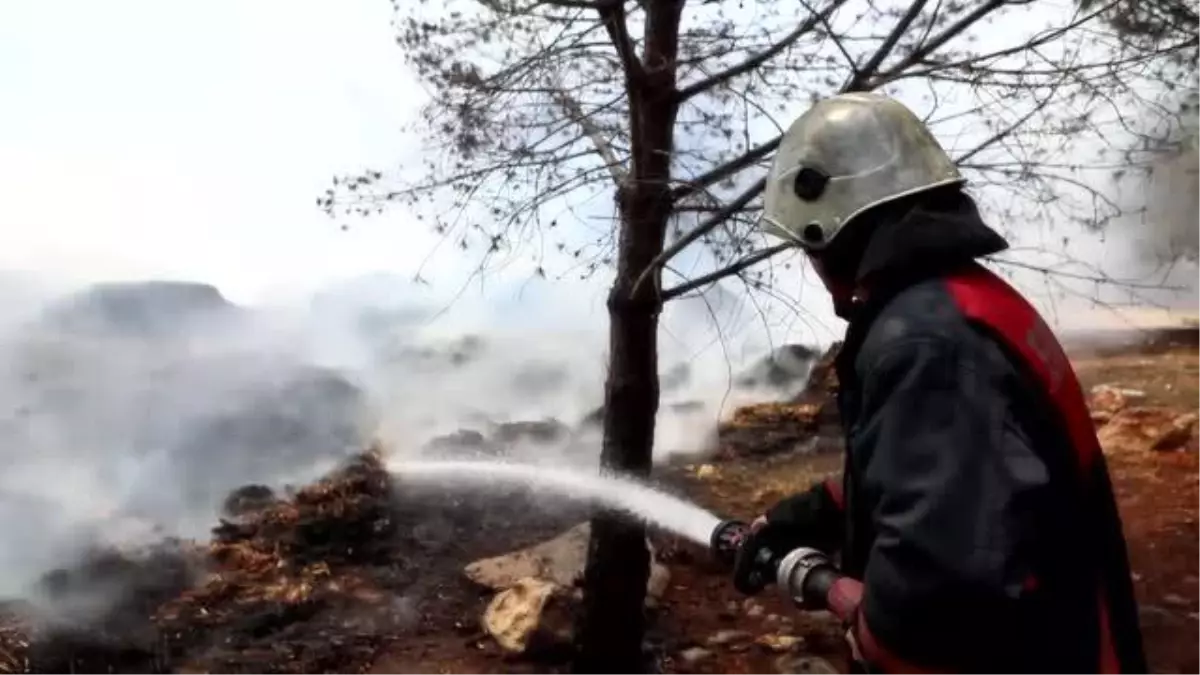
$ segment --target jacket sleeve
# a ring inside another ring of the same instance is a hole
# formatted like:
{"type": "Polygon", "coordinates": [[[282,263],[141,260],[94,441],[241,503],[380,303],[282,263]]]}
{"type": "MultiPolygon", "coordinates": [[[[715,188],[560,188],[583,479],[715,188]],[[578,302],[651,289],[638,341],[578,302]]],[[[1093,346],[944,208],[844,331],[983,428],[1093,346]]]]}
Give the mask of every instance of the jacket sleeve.
{"type": "Polygon", "coordinates": [[[881,660],[918,665],[923,669],[958,668],[1004,653],[1016,621],[1015,607],[1030,573],[1023,546],[1032,537],[1031,501],[1048,482],[1047,469],[1009,418],[1010,404],[1003,388],[1009,363],[990,339],[972,332],[971,339],[907,335],[872,354],[861,353],[857,366],[863,387],[859,427],[851,442],[864,489],[876,505],[872,518],[876,535],[865,564],[861,604],[854,619],[861,638],[881,660]]]}

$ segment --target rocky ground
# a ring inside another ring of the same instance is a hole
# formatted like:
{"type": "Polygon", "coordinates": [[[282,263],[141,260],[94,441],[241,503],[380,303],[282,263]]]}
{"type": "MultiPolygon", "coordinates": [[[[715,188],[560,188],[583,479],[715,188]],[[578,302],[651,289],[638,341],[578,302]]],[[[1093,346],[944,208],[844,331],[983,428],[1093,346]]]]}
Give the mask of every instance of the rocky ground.
{"type": "MultiPolygon", "coordinates": [[[[99,551],[78,565],[46,574],[36,604],[0,604],[0,672],[540,672],[566,669],[565,642],[587,531],[572,529],[587,518],[584,509],[521,490],[466,492],[389,480],[376,452],[367,452],[316,484],[282,496],[252,485],[231,496],[210,545],[168,541],[148,551],[99,551]],[[549,540],[553,542],[513,557],[504,554],[549,540]]],[[[1151,666],[1157,672],[1196,672],[1197,596],[1197,332],[1189,329],[1135,345],[1080,344],[1072,354],[1093,401],[1094,415],[1112,469],[1127,533],[1151,666]]],[[[748,601],[738,596],[704,550],[660,532],[651,538],[658,563],[650,583],[651,651],[665,672],[826,672],[844,667],[839,629],[826,615],[796,613],[770,595],[748,601]]],[[[828,406],[828,391],[819,388],[792,403],[744,408],[722,427],[720,450],[705,460],[660,467],[659,481],[723,514],[749,518],[777,499],[839,469],[835,420],[828,406]]]]}

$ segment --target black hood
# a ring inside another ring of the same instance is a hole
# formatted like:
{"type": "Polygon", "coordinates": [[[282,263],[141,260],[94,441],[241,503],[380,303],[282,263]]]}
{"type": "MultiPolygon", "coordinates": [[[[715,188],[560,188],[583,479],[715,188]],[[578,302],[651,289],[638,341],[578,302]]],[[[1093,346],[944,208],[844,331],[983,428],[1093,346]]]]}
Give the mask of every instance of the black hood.
{"type": "Polygon", "coordinates": [[[995,254],[1008,248],[1008,241],[984,223],[973,200],[955,186],[952,190],[939,190],[905,208],[892,211],[893,217],[882,217],[872,230],[860,257],[855,277],[857,282],[905,276],[934,274],[984,256],[995,254]]]}

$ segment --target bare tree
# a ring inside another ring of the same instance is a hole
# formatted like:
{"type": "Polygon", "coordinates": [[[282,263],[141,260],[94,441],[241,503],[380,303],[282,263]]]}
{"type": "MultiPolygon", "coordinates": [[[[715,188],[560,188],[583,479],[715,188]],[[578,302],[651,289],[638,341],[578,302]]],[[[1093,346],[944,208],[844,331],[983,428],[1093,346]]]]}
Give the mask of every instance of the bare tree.
{"type": "MultiPolygon", "coordinates": [[[[664,303],[729,277],[769,292],[771,271],[751,268],[785,250],[755,232],[766,168],[786,123],[814,99],[837,92],[879,90],[898,96],[920,111],[983,193],[994,183],[1019,194],[1035,219],[1073,218],[1097,226],[1117,212],[1077,175],[1083,162],[1070,157],[1082,137],[1102,140],[1115,133],[1130,98],[1145,98],[1150,82],[1142,68],[1148,53],[1172,53],[1169,43],[1129,56],[1100,17],[1117,5],[1115,0],[1073,13],[1040,12],[1029,0],[798,0],[792,3],[745,0],[704,0],[685,7],[685,0],[454,0],[440,3],[395,1],[398,44],[431,93],[418,130],[430,143],[423,158],[338,179],[318,203],[332,214],[371,214],[391,203],[405,205],[464,249],[478,249],[481,272],[529,256],[533,275],[611,273],[609,370],[605,391],[602,461],[606,469],[644,476],[650,471],[659,388],[657,369],[658,318],[664,303]]],[[[640,669],[648,559],[642,525],[607,514],[595,516],[585,578],[585,603],[577,633],[580,669],[622,673],[640,669]]]]}
{"type": "MultiPolygon", "coordinates": [[[[1170,61],[1192,71],[1196,69],[1195,48],[1200,30],[1200,18],[1195,4],[1187,0],[1122,0],[1114,4],[1103,13],[1103,18],[1116,30],[1119,37],[1124,40],[1129,48],[1136,50],[1156,50],[1165,44],[1191,44],[1192,48],[1172,52],[1170,61]]],[[[1094,9],[1103,4],[1095,0],[1081,0],[1080,5],[1085,11],[1094,9]]]]}

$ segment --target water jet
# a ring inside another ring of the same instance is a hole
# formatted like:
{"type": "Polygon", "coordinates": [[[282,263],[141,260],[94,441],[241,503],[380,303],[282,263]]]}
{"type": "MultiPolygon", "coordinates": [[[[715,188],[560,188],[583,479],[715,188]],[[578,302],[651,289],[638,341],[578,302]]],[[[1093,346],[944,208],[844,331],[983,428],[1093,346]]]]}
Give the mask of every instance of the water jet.
{"type": "Polygon", "coordinates": [[[609,508],[621,510],[685,537],[700,545],[709,546],[713,533],[721,523],[721,519],[701,507],[631,479],[560,468],[499,461],[452,460],[392,460],[387,463],[387,471],[402,478],[467,485],[485,486],[499,482],[511,485],[525,485],[546,490],[563,497],[594,502],[609,508]]]}

